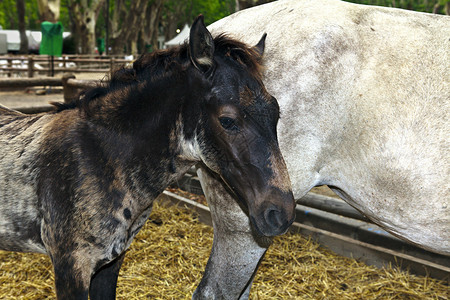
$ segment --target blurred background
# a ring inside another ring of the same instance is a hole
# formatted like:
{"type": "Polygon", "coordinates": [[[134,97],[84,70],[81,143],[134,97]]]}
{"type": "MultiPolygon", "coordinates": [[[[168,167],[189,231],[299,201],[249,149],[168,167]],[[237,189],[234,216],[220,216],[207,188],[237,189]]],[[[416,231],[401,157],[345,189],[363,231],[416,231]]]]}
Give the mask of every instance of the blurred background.
{"type": "MultiPolygon", "coordinates": [[[[63,44],[62,53],[66,54],[133,55],[143,53],[170,46],[169,42],[179,34],[183,34],[171,44],[183,41],[191,23],[198,14],[204,14],[206,26],[239,10],[269,2],[269,0],[89,0],[0,0],[0,54],[10,53],[19,54],[39,53],[39,49],[42,37],[41,25],[44,21],[52,23],[60,22],[63,33],[63,44]]],[[[449,15],[450,11],[450,5],[449,0],[358,0],[349,2],[364,4],[394,7],[424,12],[449,15]]]]}

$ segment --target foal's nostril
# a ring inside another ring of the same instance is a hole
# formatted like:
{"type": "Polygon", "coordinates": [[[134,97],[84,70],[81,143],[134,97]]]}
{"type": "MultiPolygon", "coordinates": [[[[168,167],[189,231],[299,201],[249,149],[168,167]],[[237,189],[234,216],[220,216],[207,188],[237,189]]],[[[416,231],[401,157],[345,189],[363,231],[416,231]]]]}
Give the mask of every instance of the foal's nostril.
{"type": "Polygon", "coordinates": [[[265,219],[267,224],[273,228],[278,228],[283,226],[286,222],[286,220],[285,222],[286,217],[284,213],[276,209],[272,209],[274,208],[270,209],[267,209],[265,213],[265,219]]]}
{"type": "Polygon", "coordinates": [[[263,214],[263,218],[256,219],[251,216],[252,223],[255,225],[255,229],[257,229],[257,233],[264,236],[270,236],[268,237],[279,235],[285,233],[294,220],[294,218],[291,219],[287,211],[281,209],[277,209],[274,205],[264,210],[263,214]]]}

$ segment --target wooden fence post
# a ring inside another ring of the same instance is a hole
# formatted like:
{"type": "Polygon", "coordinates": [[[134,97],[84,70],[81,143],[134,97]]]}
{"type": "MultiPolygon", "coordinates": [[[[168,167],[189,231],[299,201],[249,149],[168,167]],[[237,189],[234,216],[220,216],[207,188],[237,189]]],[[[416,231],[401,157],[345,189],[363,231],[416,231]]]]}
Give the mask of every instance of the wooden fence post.
{"type": "MultiPolygon", "coordinates": [[[[10,58],[6,61],[8,61],[7,66],[9,67],[7,68],[12,68],[12,58],[10,58]]],[[[12,71],[13,70],[9,69],[8,74],[8,77],[12,77],[12,71]]]]}
{"type": "Polygon", "coordinates": [[[34,59],[32,55],[28,57],[28,77],[30,78],[34,77],[34,59]]]}
{"type": "Polygon", "coordinates": [[[114,63],[114,57],[111,57],[110,60],[110,73],[112,73],[114,69],[114,65],[115,61],[114,63]]]}
{"type": "Polygon", "coordinates": [[[78,88],[75,87],[68,84],[68,80],[70,79],[74,79],[76,78],[75,75],[71,74],[64,74],[62,77],[63,90],[64,100],[65,103],[69,103],[75,100],[76,100],[78,93],[78,88]]]}

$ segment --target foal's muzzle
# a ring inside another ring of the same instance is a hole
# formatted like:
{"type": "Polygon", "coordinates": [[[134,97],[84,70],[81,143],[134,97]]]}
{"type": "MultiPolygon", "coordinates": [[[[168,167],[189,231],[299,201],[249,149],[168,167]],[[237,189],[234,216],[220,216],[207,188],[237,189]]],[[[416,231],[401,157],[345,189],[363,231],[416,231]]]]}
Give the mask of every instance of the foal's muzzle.
{"type": "Polygon", "coordinates": [[[252,208],[249,208],[251,221],[256,231],[260,235],[267,236],[269,237],[284,234],[295,220],[295,202],[292,193],[284,193],[282,197],[273,196],[271,203],[261,210],[256,209],[255,213],[252,212],[252,208]]]}

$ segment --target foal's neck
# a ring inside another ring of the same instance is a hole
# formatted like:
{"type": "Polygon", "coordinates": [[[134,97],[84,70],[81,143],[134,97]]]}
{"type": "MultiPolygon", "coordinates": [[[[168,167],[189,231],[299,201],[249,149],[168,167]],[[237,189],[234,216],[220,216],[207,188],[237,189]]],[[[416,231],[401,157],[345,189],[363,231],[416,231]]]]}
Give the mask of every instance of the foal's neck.
{"type": "Polygon", "coordinates": [[[111,91],[98,100],[99,105],[93,107],[93,112],[88,118],[88,122],[98,139],[104,153],[108,156],[108,160],[114,162],[123,174],[123,179],[121,180],[129,191],[151,198],[156,197],[171,183],[188,170],[196,161],[192,155],[186,155],[183,146],[183,130],[188,130],[192,133],[194,126],[189,122],[189,129],[183,128],[183,114],[191,120],[195,119],[195,114],[199,113],[195,103],[199,95],[197,90],[195,97],[189,93],[193,90],[185,76],[179,76],[172,80],[162,79],[157,82],[151,82],[130,85],[125,91],[111,91]],[[188,113],[182,109],[189,109],[188,113]]]}
{"type": "Polygon", "coordinates": [[[99,145],[102,145],[104,153],[108,156],[108,160],[115,163],[121,174],[121,180],[124,187],[136,197],[149,199],[153,199],[163,192],[165,188],[182,176],[190,167],[196,163],[193,157],[184,155],[185,151],[181,145],[183,143],[182,132],[182,121],[179,112],[176,116],[168,115],[166,109],[162,108],[162,112],[152,118],[143,122],[140,128],[136,127],[128,131],[119,131],[107,127],[94,125],[92,129],[95,131],[100,140],[99,145]]]}

